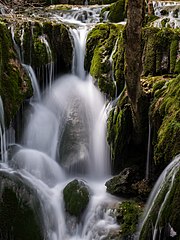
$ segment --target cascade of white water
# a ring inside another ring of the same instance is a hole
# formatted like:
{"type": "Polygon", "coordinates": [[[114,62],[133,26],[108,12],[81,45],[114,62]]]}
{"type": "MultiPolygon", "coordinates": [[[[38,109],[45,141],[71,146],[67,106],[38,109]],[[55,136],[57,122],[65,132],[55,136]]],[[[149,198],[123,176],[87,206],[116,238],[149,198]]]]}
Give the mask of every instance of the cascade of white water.
{"type": "Polygon", "coordinates": [[[12,24],[10,27],[11,31],[11,35],[15,50],[16,50],[16,54],[17,53],[20,60],[21,61],[22,60],[21,55],[20,49],[15,40],[14,31],[14,27],[12,24]]]}
{"type": "Polygon", "coordinates": [[[33,95],[32,100],[35,101],[39,102],[41,100],[41,96],[39,87],[37,79],[35,73],[33,69],[30,65],[22,64],[22,65],[26,71],[28,75],[31,80],[32,85],[33,89],[33,95]]]}
{"type": "Polygon", "coordinates": [[[174,183],[175,177],[180,168],[180,163],[179,165],[180,159],[180,155],[179,155],[175,157],[175,158],[164,170],[158,179],[151,193],[142,219],[142,223],[140,227],[142,229],[145,223],[151,213],[151,211],[153,207],[156,202],[159,195],[163,189],[167,182],[169,182],[168,189],[166,193],[163,201],[161,204],[160,208],[155,224],[153,228],[153,240],[158,239],[156,238],[157,234],[158,226],[161,215],[162,212],[170,194],[174,183]]]}
{"type": "Polygon", "coordinates": [[[113,60],[113,56],[117,49],[118,41],[118,37],[115,43],[115,45],[109,59],[111,66],[111,74],[113,82],[115,86],[115,98],[117,98],[117,86],[116,81],[114,77],[114,69],[113,60]]]}
{"type": "Polygon", "coordinates": [[[49,86],[50,89],[52,84],[52,83],[54,79],[54,64],[53,60],[52,53],[50,46],[47,40],[45,35],[41,35],[43,36],[40,36],[40,39],[43,44],[44,42],[44,46],[45,45],[48,58],[48,64],[46,64],[47,69],[46,72],[47,79],[46,80],[46,86],[50,85],[49,86]]]}
{"type": "Polygon", "coordinates": [[[76,28],[70,28],[70,32],[73,38],[74,48],[73,60],[72,69],[72,73],[76,75],[85,81],[86,73],[84,69],[84,62],[85,50],[86,38],[88,31],[87,26],[79,26],[76,28]]]}
{"type": "Polygon", "coordinates": [[[175,1],[174,2],[172,1],[160,2],[162,1],[153,1],[154,14],[160,18],[161,19],[158,19],[152,23],[154,27],[162,28],[162,21],[165,20],[166,22],[165,27],[169,26],[173,28],[179,28],[180,26],[180,3],[175,1]]]}
{"type": "MultiPolygon", "coordinates": [[[[73,37],[75,51],[73,63],[73,72],[76,76],[69,74],[53,81],[51,86],[51,90],[46,92],[41,96],[34,73],[30,66],[23,65],[31,78],[34,91],[34,101],[32,105],[32,111],[29,115],[29,120],[25,129],[23,139],[23,145],[17,149],[10,163],[11,168],[7,165],[4,170],[12,174],[18,174],[36,190],[40,201],[43,214],[44,234],[46,240],[98,240],[106,238],[111,231],[118,228],[110,208],[117,200],[106,193],[104,184],[110,172],[109,150],[106,140],[106,131],[107,111],[104,98],[97,88],[94,85],[91,76],[86,77],[84,66],[85,43],[88,30],[88,26],[79,23],[77,27],[70,30],[73,37]],[[68,218],[64,208],[63,195],[63,190],[67,183],[72,180],[71,170],[73,169],[73,174],[77,177],[80,169],[81,176],[87,183],[91,191],[89,204],[81,219],[74,221],[73,217],[68,218]],[[69,228],[68,221],[74,222],[69,228]]],[[[51,52],[45,37],[41,37],[41,41],[46,45],[46,49],[50,58],[51,52]]]]}
{"type": "Polygon", "coordinates": [[[23,63],[24,59],[24,53],[23,44],[24,32],[24,28],[22,29],[22,33],[20,38],[21,42],[21,51],[15,40],[14,33],[14,27],[15,26],[11,25],[11,33],[12,39],[14,46],[22,65],[27,73],[31,81],[33,89],[33,97],[32,99],[36,101],[40,101],[41,98],[40,93],[38,82],[34,71],[31,66],[23,63]]]}

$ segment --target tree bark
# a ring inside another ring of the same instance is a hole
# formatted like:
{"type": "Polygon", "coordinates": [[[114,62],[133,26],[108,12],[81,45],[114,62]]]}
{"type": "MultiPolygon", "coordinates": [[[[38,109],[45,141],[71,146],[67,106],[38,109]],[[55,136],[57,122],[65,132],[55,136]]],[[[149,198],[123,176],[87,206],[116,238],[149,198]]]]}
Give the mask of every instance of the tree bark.
{"type": "Polygon", "coordinates": [[[126,66],[125,77],[129,99],[130,100],[133,118],[134,133],[134,139],[136,143],[140,143],[142,141],[142,137],[141,104],[141,98],[143,93],[140,82],[140,78],[142,70],[142,43],[141,39],[142,31],[142,25],[144,13],[144,9],[145,1],[143,0],[129,0],[128,3],[127,17],[126,34],[125,54],[126,62],[126,66]]]}

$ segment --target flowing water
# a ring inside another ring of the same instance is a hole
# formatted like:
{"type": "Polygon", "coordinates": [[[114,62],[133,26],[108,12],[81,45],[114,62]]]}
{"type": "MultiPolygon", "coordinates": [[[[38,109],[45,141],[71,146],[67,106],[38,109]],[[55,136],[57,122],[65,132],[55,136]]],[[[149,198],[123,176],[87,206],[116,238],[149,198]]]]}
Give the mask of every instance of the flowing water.
{"type": "MultiPolygon", "coordinates": [[[[48,81],[47,90],[41,95],[34,72],[31,66],[23,65],[28,74],[31,79],[34,92],[27,124],[22,139],[22,143],[16,149],[10,163],[5,165],[1,164],[0,170],[10,174],[19,174],[24,181],[29,183],[32,188],[37,190],[38,199],[41,203],[44,232],[44,238],[48,240],[99,240],[107,237],[110,232],[118,228],[113,215],[111,208],[118,200],[107,194],[104,183],[110,176],[110,164],[109,151],[106,139],[106,128],[107,112],[104,98],[97,88],[94,86],[92,78],[84,71],[84,57],[86,37],[90,28],[84,23],[77,21],[77,15],[73,18],[76,22],[76,26],[70,29],[74,46],[74,52],[72,74],[66,75],[59,78],[52,82],[50,75],[48,81]],[[65,211],[62,191],[66,184],[78,176],[84,180],[91,190],[91,196],[87,209],[79,221],[73,217],[68,216],[65,211]]],[[[4,121],[4,117],[2,101],[0,101],[1,125],[1,141],[3,141],[4,121]]],[[[51,61],[51,51],[44,35],[40,40],[45,44],[50,61],[51,61]]],[[[14,40],[13,41],[20,59],[22,55],[14,40]]],[[[2,151],[1,156],[2,161],[5,162],[5,158],[2,151]]],[[[2,142],[1,150],[5,149],[4,142],[2,142]]],[[[14,38],[13,28],[11,30],[13,39],[14,38]]],[[[50,67],[50,73],[54,72],[50,67]]]]}
{"type": "MultiPolygon", "coordinates": [[[[151,193],[147,203],[146,208],[143,215],[142,223],[140,228],[142,229],[143,227],[146,223],[147,219],[151,216],[154,205],[157,204],[157,200],[160,195],[160,194],[164,191],[165,185],[166,187],[168,182],[168,187],[166,190],[165,195],[159,209],[156,219],[154,223],[152,221],[152,240],[161,239],[161,230],[159,226],[161,216],[165,206],[166,205],[172,189],[174,185],[174,181],[177,174],[180,168],[180,164],[179,163],[180,159],[180,155],[177,155],[173,161],[167,166],[161,174],[156,183],[151,193]]],[[[170,225],[170,235],[176,235],[176,233],[170,225]]]]}
{"type": "Polygon", "coordinates": [[[166,27],[170,26],[172,28],[179,28],[180,26],[180,3],[177,1],[151,1],[153,2],[154,14],[160,18],[153,22],[153,26],[155,27],[162,28],[163,24],[161,23],[164,21],[166,27]]]}

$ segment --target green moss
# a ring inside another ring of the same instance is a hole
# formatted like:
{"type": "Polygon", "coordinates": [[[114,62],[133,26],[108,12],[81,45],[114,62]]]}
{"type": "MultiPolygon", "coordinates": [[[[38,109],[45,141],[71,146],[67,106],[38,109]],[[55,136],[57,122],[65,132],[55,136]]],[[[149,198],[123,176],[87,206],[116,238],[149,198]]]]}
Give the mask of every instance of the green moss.
{"type": "Polygon", "coordinates": [[[4,23],[0,23],[0,57],[1,61],[0,70],[0,94],[2,97],[4,105],[6,115],[5,120],[6,118],[6,123],[9,124],[10,120],[13,118],[20,107],[25,98],[29,97],[33,94],[32,93],[31,83],[24,70],[20,64],[17,58],[15,50],[14,50],[10,32],[7,27],[4,23]]]}
{"type": "Polygon", "coordinates": [[[41,65],[47,64],[49,59],[48,58],[46,47],[44,43],[42,42],[40,38],[36,38],[34,41],[34,56],[33,54],[34,61],[33,59],[34,64],[38,67],[39,66],[43,66],[41,65]]]}
{"type": "Polygon", "coordinates": [[[118,1],[114,3],[110,6],[110,10],[108,15],[108,19],[112,22],[119,22],[124,20],[125,14],[125,0],[118,0],[118,1]]]}
{"type": "Polygon", "coordinates": [[[113,56],[113,64],[114,74],[114,78],[116,82],[117,91],[117,95],[119,95],[122,91],[124,88],[125,78],[124,74],[125,70],[125,53],[124,40],[123,35],[124,29],[120,34],[118,38],[117,47],[117,48],[113,56]]]}
{"type": "MultiPolygon", "coordinates": [[[[129,142],[131,136],[132,126],[132,120],[130,107],[127,103],[123,106],[118,106],[111,111],[108,119],[107,128],[107,140],[111,148],[111,158],[112,164],[111,162],[112,170],[113,172],[117,172],[121,167],[121,166],[127,159],[127,154],[129,142]]],[[[124,99],[126,103],[127,99],[126,97],[126,100],[124,99]]]]}
{"type": "Polygon", "coordinates": [[[88,204],[89,200],[89,192],[87,186],[81,181],[79,181],[75,179],[76,180],[74,180],[68,184],[66,186],[63,191],[64,198],[66,211],[73,215],[77,217],[80,217],[84,211],[88,204]]]}
{"type": "Polygon", "coordinates": [[[145,76],[150,75],[157,75],[171,73],[175,73],[175,69],[176,63],[178,60],[178,51],[177,46],[178,48],[179,34],[179,30],[178,30],[167,28],[158,29],[158,28],[147,27],[143,29],[143,40],[144,44],[143,59],[143,73],[145,76]]]}
{"type": "Polygon", "coordinates": [[[115,95],[115,86],[113,81],[110,61],[110,57],[111,55],[117,39],[119,35],[122,31],[123,27],[113,24],[99,24],[88,34],[87,41],[86,49],[85,66],[86,70],[90,70],[91,75],[95,78],[101,91],[107,94],[107,96],[114,97],[115,95]]]}
{"type": "Polygon", "coordinates": [[[154,141],[154,159],[157,164],[167,163],[180,152],[180,109],[180,76],[169,81],[161,81],[160,83],[156,83],[153,88],[154,90],[155,98],[151,106],[151,116],[153,120],[156,127],[157,135],[154,141]]]}
{"type": "Polygon", "coordinates": [[[134,201],[125,201],[121,203],[120,203],[117,209],[117,220],[120,225],[120,228],[121,236],[124,237],[132,236],[136,231],[139,218],[140,215],[142,211],[142,209],[140,205],[134,201]]]}

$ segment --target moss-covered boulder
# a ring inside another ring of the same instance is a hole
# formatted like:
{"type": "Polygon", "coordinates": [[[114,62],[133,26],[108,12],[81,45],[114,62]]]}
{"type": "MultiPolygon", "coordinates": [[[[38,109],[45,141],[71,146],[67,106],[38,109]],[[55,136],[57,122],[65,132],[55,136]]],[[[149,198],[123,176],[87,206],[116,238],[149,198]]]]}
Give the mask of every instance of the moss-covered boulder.
{"type": "Polygon", "coordinates": [[[126,14],[125,11],[125,2],[127,1],[123,0],[119,0],[117,1],[110,6],[110,8],[108,16],[108,20],[112,22],[116,22],[114,23],[120,22],[124,20],[126,14]]]}
{"type": "Polygon", "coordinates": [[[169,28],[162,28],[162,29],[151,27],[146,27],[143,31],[143,40],[144,44],[143,51],[143,75],[147,76],[148,75],[158,75],[170,73],[180,73],[179,64],[179,50],[180,34],[179,30],[177,30],[169,28]]]}
{"type": "Polygon", "coordinates": [[[150,114],[152,121],[153,135],[154,157],[155,164],[162,170],[169,162],[169,161],[179,153],[180,153],[180,76],[174,78],[165,78],[161,79],[155,83],[154,83],[153,87],[154,99],[151,105],[151,109],[150,114]]]}
{"type": "Polygon", "coordinates": [[[20,48],[22,57],[22,61],[26,64],[30,64],[33,68],[38,70],[38,72],[43,71],[46,65],[52,62],[54,63],[55,74],[59,74],[65,72],[69,72],[71,68],[72,60],[72,51],[73,51],[70,37],[68,27],[63,24],[53,22],[48,20],[45,17],[40,20],[35,18],[28,18],[28,21],[23,19],[16,19],[14,26],[15,36],[15,40],[20,48]]]}
{"type": "Polygon", "coordinates": [[[80,218],[87,206],[89,202],[90,194],[89,189],[85,183],[81,180],[79,180],[75,179],[66,185],[63,191],[64,200],[65,204],[65,208],[68,213],[79,218],[80,218]]]}
{"type": "Polygon", "coordinates": [[[100,90],[110,97],[114,97],[115,96],[116,88],[115,84],[113,81],[111,61],[110,58],[114,48],[116,44],[115,44],[118,38],[121,35],[123,27],[124,26],[112,24],[106,23],[108,24],[100,24],[95,26],[89,33],[87,39],[86,49],[85,64],[85,69],[88,70],[95,79],[100,90]]]}
{"type": "Polygon", "coordinates": [[[43,240],[45,236],[44,235],[43,230],[44,223],[41,221],[42,217],[42,213],[39,200],[36,196],[36,191],[32,190],[30,186],[28,186],[21,177],[17,175],[9,174],[6,172],[1,171],[0,174],[0,233],[1,239],[14,239],[33,240],[31,239],[38,240],[43,240]]]}
{"type": "Polygon", "coordinates": [[[30,97],[32,95],[32,91],[31,82],[22,66],[21,65],[14,47],[12,40],[10,31],[7,25],[4,21],[0,21],[0,63],[1,61],[0,68],[0,94],[2,98],[4,104],[6,124],[8,125],[19,109],[25,99],[30,97]]]}
{"type": "Polygon", "coordinates": [[[180,199],[180,156],[177,156],[173,162],[167,167],[160,177],[159,182],[159,186],[157,186],[152,193],[151,200],[149,204],[146,213],[145,211],[144,219],[139,239],[142,240],[161,239],[173,239],[180,240],[180,203],[179,205],[180,199]]]}
{"type": "Polygon", "coordinates": [[[111,152],[112,169],[113,173],[117,173],[118,170],[122,169],[123,166],[124,168],[124,163],[126,162],[128,153],[128,147],[130,143],[132,128],[132,118],[131,114],[130,105],[126,103],[122,109],[118,106],[111,110],[108,120],[107,129],[107,139],[110,146],[111,152]]]}

